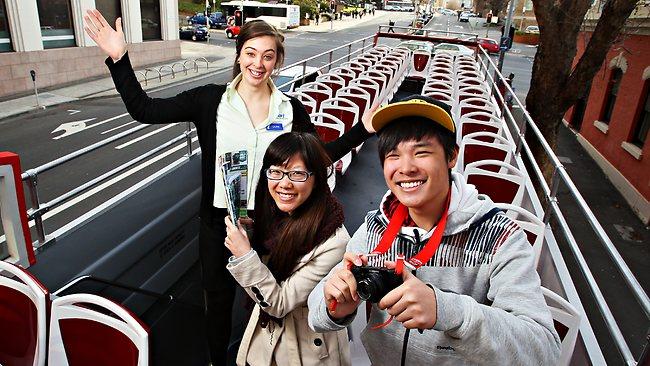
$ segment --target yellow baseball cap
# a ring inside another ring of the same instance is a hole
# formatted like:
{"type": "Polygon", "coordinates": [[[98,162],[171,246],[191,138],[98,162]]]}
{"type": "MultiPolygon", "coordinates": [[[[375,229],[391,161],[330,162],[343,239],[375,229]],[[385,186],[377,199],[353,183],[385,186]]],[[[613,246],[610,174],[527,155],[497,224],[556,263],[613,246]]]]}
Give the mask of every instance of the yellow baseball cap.
{"type": "Polygon", "coordinates": [[[385,126],[395,120],[404,117],[422,117],[430,120],[438,124],[454,134],[456,133],[456,127],[451,114],[451,107],[448,105],[431,97],[420,95],[413,95],[396,102],[392,103],[380,108],[373,114],[371,122],[374,129],[378,132],[385,126]]]}

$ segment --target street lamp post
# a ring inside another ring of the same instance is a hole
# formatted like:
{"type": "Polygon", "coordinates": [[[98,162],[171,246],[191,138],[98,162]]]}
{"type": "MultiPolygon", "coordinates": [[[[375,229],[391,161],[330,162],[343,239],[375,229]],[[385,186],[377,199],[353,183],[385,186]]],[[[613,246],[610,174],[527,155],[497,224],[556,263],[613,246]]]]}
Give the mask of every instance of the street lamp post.
{"type": "MultiPolygon", "coordinates": [[[[498,69],[501,73],[505,54],[507,47],[503,47],[503,43],[504,39],[510,37],[510,29],[512,24],[512,20],[516,3],[516,0],[510,0],[509,10],[508,12],[508,16],[505,23],[504,28],[500,50],[498,62],[498,69]]],[[[508,44],[510,44],[511,40],[508,40],[508,44]]]]}

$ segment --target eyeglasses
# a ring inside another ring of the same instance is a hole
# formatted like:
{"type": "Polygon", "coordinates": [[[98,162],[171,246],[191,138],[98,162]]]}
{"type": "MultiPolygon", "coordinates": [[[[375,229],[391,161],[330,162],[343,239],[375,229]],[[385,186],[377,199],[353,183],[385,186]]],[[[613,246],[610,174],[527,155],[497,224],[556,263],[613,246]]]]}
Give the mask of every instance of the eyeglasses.
{"type": "Polygon", "coordinates": [[[297,182],[306,182],[313,173],[311,172],[295,170],[297,171],[284,171],[277,169],[270,168],[266,170],[266,175],[267,179],[272,180],[282,180],[285,175],[287,176],[290,181],[297,182]]]}

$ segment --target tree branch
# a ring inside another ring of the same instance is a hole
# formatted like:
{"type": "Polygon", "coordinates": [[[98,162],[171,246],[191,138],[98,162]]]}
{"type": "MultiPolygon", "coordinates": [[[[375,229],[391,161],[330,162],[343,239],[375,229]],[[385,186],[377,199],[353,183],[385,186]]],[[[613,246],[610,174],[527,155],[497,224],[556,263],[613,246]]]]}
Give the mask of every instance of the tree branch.
{"type": "Polygon", "coordinates": [[[611,46],[625,27],[626,20],[634,9],[637,2],[636,0],[610,0],[605,5],[595,29],[593,32],[584,52],[567,80],[565,90],[559,103],[563,110],[568,109],[583,91],[586,86],[600,68],[606,57],[609,51],[611,46]]]}

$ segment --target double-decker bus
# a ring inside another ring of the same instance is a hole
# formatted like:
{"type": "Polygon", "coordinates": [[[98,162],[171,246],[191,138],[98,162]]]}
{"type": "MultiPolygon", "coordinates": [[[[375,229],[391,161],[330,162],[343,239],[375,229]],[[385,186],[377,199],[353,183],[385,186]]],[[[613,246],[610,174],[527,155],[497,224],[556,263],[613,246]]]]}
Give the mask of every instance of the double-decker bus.
{"type": "Polygon", "coordinates": [[[244,21],[259,19],[263,20],[279,29],[289,29],[298,27],[300,19],[300,8],[298,5],[276,4],[272,4],[255,1],[233,1],[221,3],[222,11],[228,16],[234,16],[236,10],[243,10],[244,21]]]}

